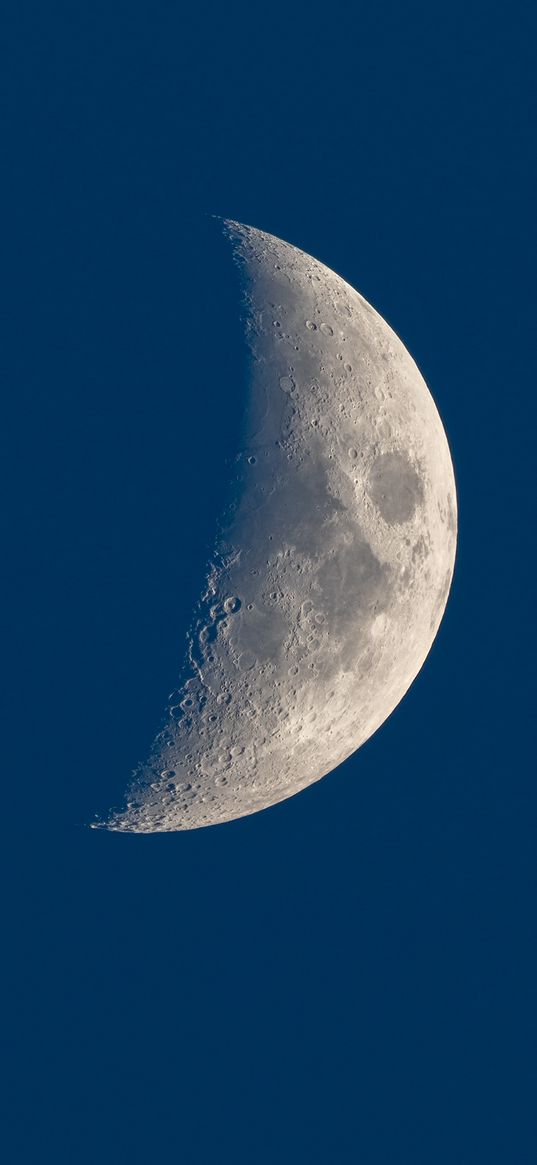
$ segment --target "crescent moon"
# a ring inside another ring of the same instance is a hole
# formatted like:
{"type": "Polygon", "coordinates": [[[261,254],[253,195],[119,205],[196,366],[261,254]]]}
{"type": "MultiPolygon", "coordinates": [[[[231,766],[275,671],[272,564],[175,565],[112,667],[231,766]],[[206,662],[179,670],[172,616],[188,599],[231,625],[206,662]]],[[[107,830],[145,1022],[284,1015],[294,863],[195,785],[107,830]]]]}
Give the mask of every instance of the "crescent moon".
{"type": "Polygon", "coordinates": [[[124,806],[95,827],[134,832],[176,831],[221,823],[259,811],[295,794],[330,772],[365,742],[394,710],[421,668],[437,632],[450,589],[456,549],[456,490],[447,439],[433,399],[414,361],[386,322],[350,285],[322,263],[280,239],[248,226],[228,221],[224,224],[244,279],[244,313],[250,363],[249,392],[235,474],[215,538],[214,553],[188,638],[188,659],[148,758],[135,774],[124,806]]]}

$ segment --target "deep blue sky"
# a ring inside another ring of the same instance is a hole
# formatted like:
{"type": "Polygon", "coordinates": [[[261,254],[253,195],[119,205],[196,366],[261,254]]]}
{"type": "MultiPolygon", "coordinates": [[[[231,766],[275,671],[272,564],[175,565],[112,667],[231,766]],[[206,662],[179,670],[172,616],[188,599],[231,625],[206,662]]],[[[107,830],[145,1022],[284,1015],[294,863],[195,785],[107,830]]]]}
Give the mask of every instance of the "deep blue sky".
{"type": "Polygon", "coordinates": [[[535,308],[533,4],[206,6],[139,0],[18,1],[2,17],[3,150],[2,365],[8,597],[3,606],[6,653],[4,816],[8,1108],[2,1140],[9,1163],[239,1165],[524,1165],[535,1158],[535,636],[535,308]],[[459,553],[451,600],[432,652],[407,697],[374,738],[332,776],[272,810],[219,828],[145,838],[90,831],[83,824],[112,800],[149,744],[175,676],[237,421],[242,342],[222,253],[211,239],[207,213],[227,215],[273,232],[320,258],[361,290],[403,338],[432,388],[452,446],[461,506],[459,553]]]}

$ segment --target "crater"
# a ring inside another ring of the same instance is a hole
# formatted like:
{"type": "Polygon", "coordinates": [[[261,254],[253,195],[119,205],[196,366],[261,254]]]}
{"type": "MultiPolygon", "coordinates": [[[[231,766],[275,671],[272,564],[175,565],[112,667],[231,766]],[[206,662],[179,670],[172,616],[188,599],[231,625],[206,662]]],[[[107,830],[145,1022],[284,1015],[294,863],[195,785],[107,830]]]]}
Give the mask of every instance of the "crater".
{"type": "Polygon", "coordinates": [[[238,660],[240,671],[248,671],[252,669],[256,663],[256,659],[252,652],[246,650],[241,653],[238,660]]]}
{"type": "Polygon", "coordinates": [[[241,599],[237,596],[229,596],[224,602],[224,609],[227,614],[233,614],[239,611],[241,607],[241,599]]]}

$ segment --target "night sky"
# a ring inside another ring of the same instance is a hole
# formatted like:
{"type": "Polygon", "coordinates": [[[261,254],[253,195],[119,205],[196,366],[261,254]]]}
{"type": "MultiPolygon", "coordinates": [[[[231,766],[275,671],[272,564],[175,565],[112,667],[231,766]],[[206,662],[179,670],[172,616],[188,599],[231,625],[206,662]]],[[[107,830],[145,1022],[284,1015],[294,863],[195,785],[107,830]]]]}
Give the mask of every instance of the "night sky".
{"type": "Polygon", "coordinates": [[[534,8],[529,3],[483,4],[193,6],[150,0],[21,0],[2,15],[2,465],[4,473],[4,795],[4,1036],[8,1081],[1,1153],[7,1163],[251,1165],[527,1165],[536,1154],[535,647],[535,176],[534,8]],[[450,441],[458,488],[460,534],[454,582],[444,620],[427,661],[401,705],[367,744],[327,778],[270,810],[217,828],[144,837],[89,830],[88,823],[117,800],[150,744],[177,674],[237,433],[245,361],[235,275],[211,214],[251,223],[305,249],[357,287],[402,338],[431,388],[450,441]]]}

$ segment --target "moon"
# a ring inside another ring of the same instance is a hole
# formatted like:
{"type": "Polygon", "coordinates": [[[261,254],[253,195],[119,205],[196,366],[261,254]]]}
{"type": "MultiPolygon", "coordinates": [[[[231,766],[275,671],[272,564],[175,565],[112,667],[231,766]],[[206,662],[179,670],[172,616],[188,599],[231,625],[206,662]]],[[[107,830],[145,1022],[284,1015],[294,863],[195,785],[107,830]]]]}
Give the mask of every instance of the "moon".
{"type": "Polygon", "coordinates": [[[147,759],[136,771],[122,807],[94,827],[138,833],[183,830],[226,822],[262,810],[298,793],[330,772],[372,736],[402,699],[424,662],[440,624],[450,588],[456,549],[456,490],[448,443],[435,403],[413,359],[385,321],[358,292],[318,260],[268,233],[228,220],[223,224],[242,272],[244,324],[249,353],[249,388],[229,494],[220,517],[202,593],[188,633],[185,665],[147,759]]]}

